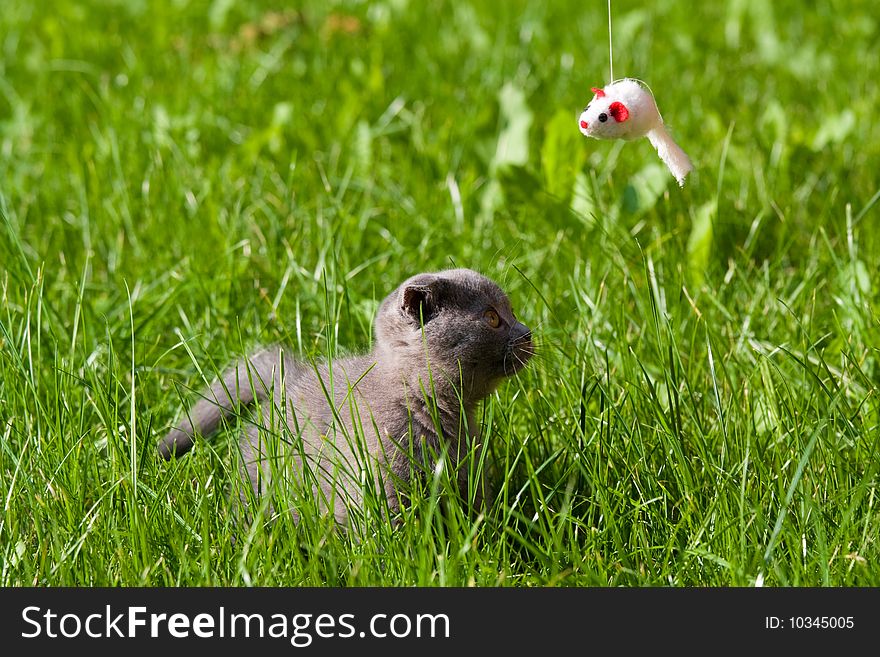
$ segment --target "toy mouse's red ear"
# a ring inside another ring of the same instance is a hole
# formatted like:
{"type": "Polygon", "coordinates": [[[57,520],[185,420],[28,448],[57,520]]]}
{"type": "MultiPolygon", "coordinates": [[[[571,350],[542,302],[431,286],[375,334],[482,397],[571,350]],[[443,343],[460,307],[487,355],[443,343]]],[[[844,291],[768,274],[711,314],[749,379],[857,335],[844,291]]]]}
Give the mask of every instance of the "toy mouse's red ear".
{"type": "Polygon", "coordinates": [[[619,123],[626,121],[629,117],[629,112],[626,106],[620,102],[616,101],[611,103],[608,111],[611,116],[619,123]]]}
{"type": "Polygon", "coordinates": [[[596,97],[601,98],[605,96],[605,93],[603,89],[599,88],[592,87],[591,90],[595,95],[596,97]]]}

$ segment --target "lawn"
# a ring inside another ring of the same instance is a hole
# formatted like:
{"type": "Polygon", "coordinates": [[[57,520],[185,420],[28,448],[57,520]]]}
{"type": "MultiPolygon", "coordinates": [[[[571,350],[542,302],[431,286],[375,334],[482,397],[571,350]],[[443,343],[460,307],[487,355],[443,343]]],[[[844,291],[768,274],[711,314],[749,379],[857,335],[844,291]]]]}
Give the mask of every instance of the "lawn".
{"type": "Polygon", "coordinates": [[[668,3],[619,2],[614,5],[614,74],[648,80],[671,132],[697,166],[681,190],[646,141],[606,142],[582,138],[575,120],[596,87],[609,82],[605,2],[305,2],[292,9],[279,2],[40,2],[4,0],[0,23],[0,585],[647,585],[822,586],[879,585],[880,460],[880,121],[880,22],[874,1],[668,3]],[[373,517],[358,531],[338,532],[318,512],[243,525],[229,509],[238,487],[230,432],[171,464],[159,459],[154,443],[218,370],[258,345],[281,341],[307,361],[368,349],[377,302],[411,274],[455,266],[475,268],[501,283],[538,342],[539,356],[483,404],[481,418],[499,495],[482,514],[452,494],[439,474],[395,523],[373,517]]]}

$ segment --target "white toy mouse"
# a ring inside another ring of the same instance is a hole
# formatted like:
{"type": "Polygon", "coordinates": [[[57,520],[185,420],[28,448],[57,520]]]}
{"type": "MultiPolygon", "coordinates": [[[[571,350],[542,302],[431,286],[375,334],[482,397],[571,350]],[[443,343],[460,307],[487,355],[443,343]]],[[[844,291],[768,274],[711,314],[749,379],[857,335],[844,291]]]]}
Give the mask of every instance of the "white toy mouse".
{"type": "Polygon", "coordinates": [[[604,89],[591,88],[595,96],[579,116],[578,124],[581,132],[586,136],[602,139],[618,139],[631,140],[646,136],[676,179],[680,186],[684,185],[685,177],[694,168],[688,156],[674,141],[666,129],[651,92],[635,79],[626,78],[608,84],[604,89]]]}

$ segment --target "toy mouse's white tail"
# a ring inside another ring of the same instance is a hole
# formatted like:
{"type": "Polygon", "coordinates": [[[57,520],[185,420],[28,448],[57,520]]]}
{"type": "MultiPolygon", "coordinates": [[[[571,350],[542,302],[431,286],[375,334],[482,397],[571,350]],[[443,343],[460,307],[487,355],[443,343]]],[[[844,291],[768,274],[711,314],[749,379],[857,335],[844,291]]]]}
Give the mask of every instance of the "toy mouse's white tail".
{"type": "Polygon", "coordinates": [[[684,186],[685,178],[694,167],[687,155],[675,142],[669,134],[664,125],[661,123],[647,132],[647,136],[651,144],[655,147],[659,156],[667,166],[682,188],[684,186]]]}

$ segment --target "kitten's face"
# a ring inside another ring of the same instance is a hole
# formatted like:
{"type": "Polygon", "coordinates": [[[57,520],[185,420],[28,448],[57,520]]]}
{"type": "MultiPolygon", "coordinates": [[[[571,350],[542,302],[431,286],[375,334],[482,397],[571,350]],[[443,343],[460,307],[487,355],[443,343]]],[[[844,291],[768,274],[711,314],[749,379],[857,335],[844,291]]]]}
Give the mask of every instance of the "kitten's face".
{"type": "Polygon", "coordinates": [[[455,380],[463,383],[468,394],[476,400],[490,394],[500,380],[517,372],[527,363],[533,353],[530,329],[516,319],[508,298],[493,281],[471,270],[459,269],[430,274],[420,274],[408,280],[386,298],[379,310],[376,323],[377,340],[384,352],[400,360],[400,366],[424,369],[426,356],[434,374],[439,370],[455,380]]]}

